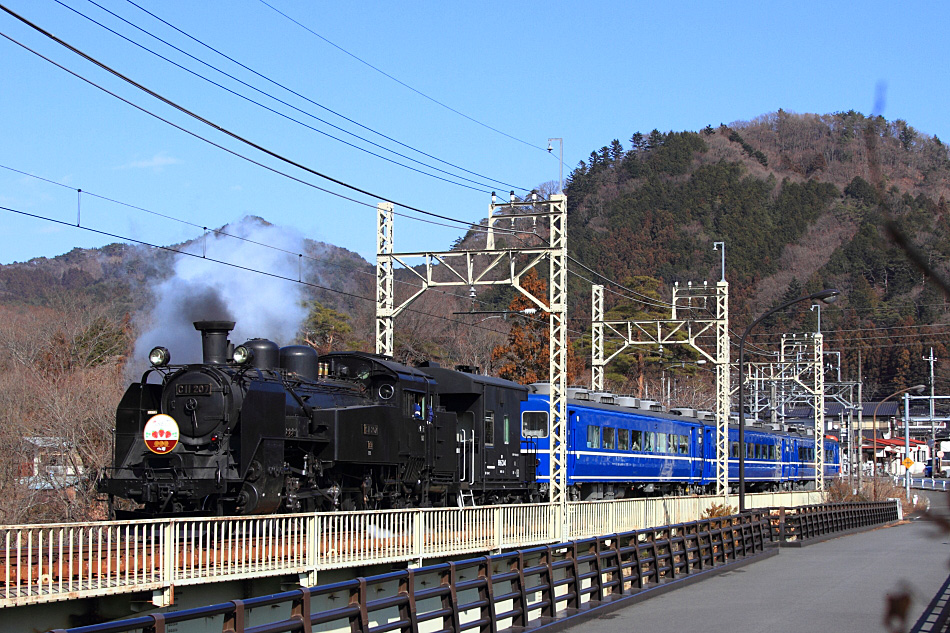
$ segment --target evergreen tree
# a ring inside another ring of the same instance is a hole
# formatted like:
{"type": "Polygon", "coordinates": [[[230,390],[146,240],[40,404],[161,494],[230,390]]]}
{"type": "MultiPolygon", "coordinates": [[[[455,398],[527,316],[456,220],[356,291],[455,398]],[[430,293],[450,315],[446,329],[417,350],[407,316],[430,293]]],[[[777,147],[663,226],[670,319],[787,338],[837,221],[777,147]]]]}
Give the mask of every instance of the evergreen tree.
{"type": "Polygon", "coordinates": [[[356,342],[354,338],[352,328],[348,322],[350,318],[346,315],[324,306],[316,300],[309,302],[309,313],[302,326],[300,338],[301,342],[312,347],[322,354],[352,348],[356,342]]]}
{"type": "Polygon", "coordinates": [[[619,161],[623,158],[624,154],[623,148],[618,139],[615,139],[611,142],[609,150],[610,154],[610,159],[613,161],[619,161]]]}
{"type": "Polygon", "coordinates": [[[632,151],[634,152],[638,152],[644,149],[644,136],[641,132],[637,132],[632,135],[631,139],[632,151]]]}

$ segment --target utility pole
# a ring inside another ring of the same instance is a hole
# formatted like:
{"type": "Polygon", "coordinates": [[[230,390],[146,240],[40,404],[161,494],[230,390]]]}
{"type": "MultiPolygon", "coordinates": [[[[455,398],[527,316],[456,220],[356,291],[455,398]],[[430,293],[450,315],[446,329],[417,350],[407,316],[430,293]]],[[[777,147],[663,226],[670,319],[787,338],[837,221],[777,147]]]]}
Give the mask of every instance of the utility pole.
{"type": "Polygon", "coordinates": [[[859,493],[862,488],[863,460],[863,394],[862,371],[862,354],[860,348],[858,352],[858,442],[857,457],[858,467],[857,490],[859,493]]]}
{"type": "Polygon", "coordinates": [[[938,463],[936,459],[936,455],[937,447],[936,442],[935,413],[934,399],[935,397],[935,363],[936,359],[932,346],[928,357],[922,359],[929,361],[930,367],[930,388],[929,411],[931,430],[931,452],[930,456],[931,466],[931,476],[935,478],[938,468],[938,463]]]}
{"type": "MultiPolygon", "coordinates": [[[[909,420],[910,416],[910,393],[904,393],[904,424],[905,446],[905,462],[910,456],[909,420]]],[[[905,476],[906,500],[910,501],[910,469],[905,464],[905,476]]]]}

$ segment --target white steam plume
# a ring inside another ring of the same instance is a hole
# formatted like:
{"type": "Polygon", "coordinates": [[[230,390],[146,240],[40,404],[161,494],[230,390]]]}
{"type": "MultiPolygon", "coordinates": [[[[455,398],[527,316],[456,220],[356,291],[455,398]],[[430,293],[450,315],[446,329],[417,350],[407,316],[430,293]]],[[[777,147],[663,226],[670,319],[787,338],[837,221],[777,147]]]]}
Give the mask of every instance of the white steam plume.
{"type": "MultiPolygon", "coordinates": [[[[151,314],[139,315],[141,335],[136,343],[133,367],[144,370],[148,351],[159,344],[169,349],[173,364],[201,362],[201,339],[192,322],[201,320],[229,320],[237,323],[229,338],[236,346],[250,338],[268,338],[282,346],[292,342],[308,312],[302,304],[302,286],[296,283],[190,256],[176,256],[173,275],[154,288],[155,304],[151,314]]],[[[194,243],[188,250],[206,257],[294,279],[298,277],[298,256],[293,253],[303,253],[303,236],[289,230],[261,224],[256,218],[246,218],[225,228],[226,233],[290,251],[284,252],[242,240],[212,233],[194,243]]]]}

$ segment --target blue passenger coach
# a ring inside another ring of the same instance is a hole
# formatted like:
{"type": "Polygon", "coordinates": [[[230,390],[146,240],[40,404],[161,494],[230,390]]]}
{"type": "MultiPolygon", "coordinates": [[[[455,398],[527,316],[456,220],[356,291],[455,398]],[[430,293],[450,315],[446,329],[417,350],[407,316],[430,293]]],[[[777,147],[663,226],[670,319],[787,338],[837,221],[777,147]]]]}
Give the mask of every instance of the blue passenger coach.
{"type": "MultiPolygon", "coordinates": [[[[635,398],[570,389],[567,410],[567,489],[570,500],[610,499],[657,494],[711,493],[716,490],[716,422],[685,409],[663,412],[656,403],[635,398]]],[[[750,491],[789,489],[813,486],[815,439],[809,434],[747,426],[745,434],[746,489],[750,491]]],[[[549,484],[550,463],[549,456],[550,437],[548,384],[532,384],[527,401],[522,403],[521,433],[523,451],[537,453],[539,483],[549,484]]],[[[732,486],[738,482],[739,458],[738,426],[729,428],[729,479],[732,486]]],[[[837,474],[839,457],[837,441],[831,438],[825,441],[826,476],[837,474]]]]}

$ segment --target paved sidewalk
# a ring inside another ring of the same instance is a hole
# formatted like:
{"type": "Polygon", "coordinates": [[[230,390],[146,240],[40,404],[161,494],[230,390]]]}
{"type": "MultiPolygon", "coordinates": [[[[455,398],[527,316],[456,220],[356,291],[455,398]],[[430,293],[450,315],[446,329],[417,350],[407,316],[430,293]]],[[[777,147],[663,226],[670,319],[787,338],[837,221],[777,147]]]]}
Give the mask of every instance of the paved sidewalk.
{"type": "Polygon", "coordinates": [[[828,540],[804,547],[783,549],[778,555],[627,607],[570,628],[575,633],[675,633],[716,631],[778,633],[874,633],[888,630],[883,626],[886,594],[908,587],[913,597],[908,631],[950,574],[950,547],[948,535],[940,535],[932,524],[920,520],[828,540]]]}

